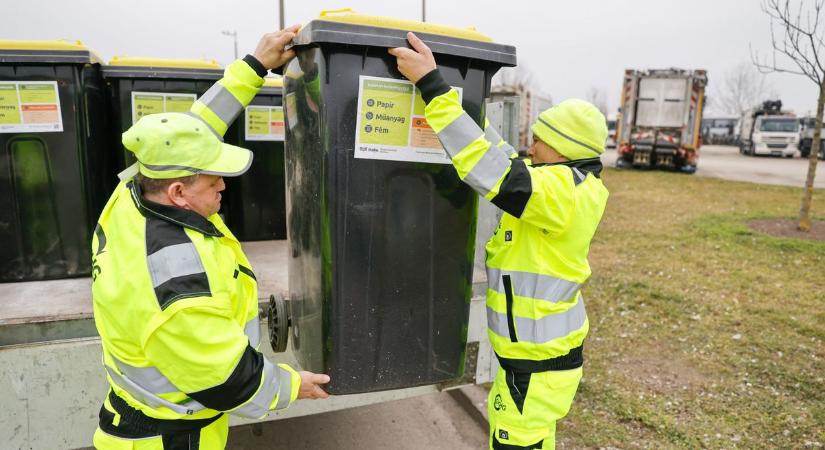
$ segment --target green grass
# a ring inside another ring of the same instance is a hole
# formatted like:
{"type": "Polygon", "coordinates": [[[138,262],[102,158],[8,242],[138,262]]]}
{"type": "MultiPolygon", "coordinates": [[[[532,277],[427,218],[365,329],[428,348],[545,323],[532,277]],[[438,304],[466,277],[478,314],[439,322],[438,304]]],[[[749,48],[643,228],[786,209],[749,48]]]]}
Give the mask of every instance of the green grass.
{"type": "MultiPolygon", "coordinates": [[[[794,218],[802,190],[665,173],[608,170],[603,177],[611,193],[606,213],[589,256],[594,274],[584,292],[592,330],[585,345],[586,359],[584,379],[569,416],[558,425],[559,448],[825,448],[825,242],[770,237],[750,230],[744,222],[754,218],[794,218]]],[[[815,217],[825,219],[825,191],[817,190],[814,196],[815,217]]]]}

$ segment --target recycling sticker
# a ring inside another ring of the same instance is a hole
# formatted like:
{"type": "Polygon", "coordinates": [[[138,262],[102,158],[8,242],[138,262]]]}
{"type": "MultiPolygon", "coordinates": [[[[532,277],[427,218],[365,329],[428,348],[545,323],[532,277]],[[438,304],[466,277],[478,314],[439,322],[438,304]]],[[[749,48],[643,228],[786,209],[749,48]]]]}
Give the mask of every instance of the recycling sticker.
{"type": "Polygon", "coordinates": [[[145,116],[158,113],[171,112],[188,112],[196,99],[196,94],[180,93],[146,92],[140,92],[134,91],[131,93],[132,101],[132,122],[133,124],[145,116]]]}
{"type": "MultiPolygon", "coordinates": [[[[355,144],[355,158],[450,164],[450,160],[432,128],[428,125],[424,113],[425,105],[418,90],[411,81],[367,76],[360,76],[355,144]]],[[[460,97],[462,89],[456,87],[460,97]]]]}
{"type": "Polygon", "coordinates": [[[245,139],[251,141],[284,141],[285,135],[285,129],[284,112],[282,106],[259,106],[248,106],[245,111],[245,139]]]}
{"type": "Polygon", "coordinates": [[[0,86],[0,133],[35,132],[63,132],[61,108],[56,81],[1,81],[0,86]]]}

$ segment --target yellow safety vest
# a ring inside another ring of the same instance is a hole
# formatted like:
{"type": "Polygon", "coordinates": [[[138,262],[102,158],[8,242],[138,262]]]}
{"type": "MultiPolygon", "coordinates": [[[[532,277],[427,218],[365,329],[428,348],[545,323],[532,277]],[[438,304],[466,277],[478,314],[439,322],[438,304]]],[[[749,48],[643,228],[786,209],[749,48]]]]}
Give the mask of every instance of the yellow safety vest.
{"type": "Polygon", "coordinates": [[[489,125],[484,132],[462,108],[456,91],[451,89],[429,101],[425,111],[428,122],[437,134],[463,181],[504,211],[496,232],[486,244],[488,336],[503,368],[521,372],[537,372],[575,368],[582,365],[582,344],[588,331],[588,321],[580,289],[591,273],[587,258],[590,243],[600,221],[607,201],[608,192],[599,177],[601,164],[598,158],[553,165],[543,164],[531,165],[529,161],[517,159],[517,154],[489,125]]]}
{"type": "MultiPolygon", "coordinates": [[[[130,178],[121,181],[101,214],[92,244],[93,266],[93,301],[95,321],[103,345],[103,361],[112,390],[131,407],[154,419],[169,420],[196,420],[213,418],[224,412],[248,418],[261,418],[271,409],[286,408],[298,395],[300,376],[288,366],[271,364],[260,352],[261,339],[256,278],[240,244],[216,213],[207,219],[191,211],[155,203],[143,198],[137,182],[130,178]]],[[[194,104],[191,113],[205,121],[221,137],[229,125],[258,92],[264,80],[246,62],[239,60],[227,67],[225,75],[194,104]]]]}

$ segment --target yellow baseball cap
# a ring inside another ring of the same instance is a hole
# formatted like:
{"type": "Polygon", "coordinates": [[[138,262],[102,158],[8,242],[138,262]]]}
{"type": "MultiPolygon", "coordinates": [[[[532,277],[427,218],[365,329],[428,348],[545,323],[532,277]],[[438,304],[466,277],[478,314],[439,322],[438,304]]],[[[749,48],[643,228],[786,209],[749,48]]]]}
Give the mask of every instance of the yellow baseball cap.
{"type": "Polygon", "coordinates": [[[147,177],[155,179],[165,179],[182,177],[198,174],[205,174],[229,177],[241,175],[248,170],[252,162],[253,154],[248,150],[222,142],[214,133],[205,122],[195,116],[184,113],[158,113],[143,117],[122,135],[123,145],[134,154],[138,162],[125,172],[135,173],[139,172],[147,177]]]}
{"type": "Polygon", "coordinates": [[[531,128],[533,135],[570,160],[575,160],[599,157],[605,150],[608,131],[604,115],[592,104],[583,100],[575,99],[568,99],[542,112],[531,128]]]}

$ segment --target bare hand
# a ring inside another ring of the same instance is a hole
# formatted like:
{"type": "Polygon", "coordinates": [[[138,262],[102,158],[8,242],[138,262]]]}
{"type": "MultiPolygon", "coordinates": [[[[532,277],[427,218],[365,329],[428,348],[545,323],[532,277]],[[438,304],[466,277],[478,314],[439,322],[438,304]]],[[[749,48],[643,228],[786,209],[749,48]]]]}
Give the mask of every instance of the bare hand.
{"type": "Polygon", "coordinates": [[[268,71],[281,66],[295,56],[294,50],[284,50],[284,47],[291,42],[300,28],[300,25],[295,25],[280,31],[265,34],[259,42],[253,55],[268,71]]]}
{"type": "Polygon", "coordinates": [[[306,371],[300,371],[301,383],[297,399],[325,399],[329,397],[329,394],[322,389],[319,385],[325,384],[330,381],[330,376],[323,374],[317,374],[306,371]]]}
{"type": "Polygon", "coordinates": [[[428,46],[412,32],[407,32],[407,38],[413,49],[401,47],[388,49],[389,53],[397,58],[397,66],[399,71],[409,80],[415,83],[437,67],[433,54],[428,46]]]}

